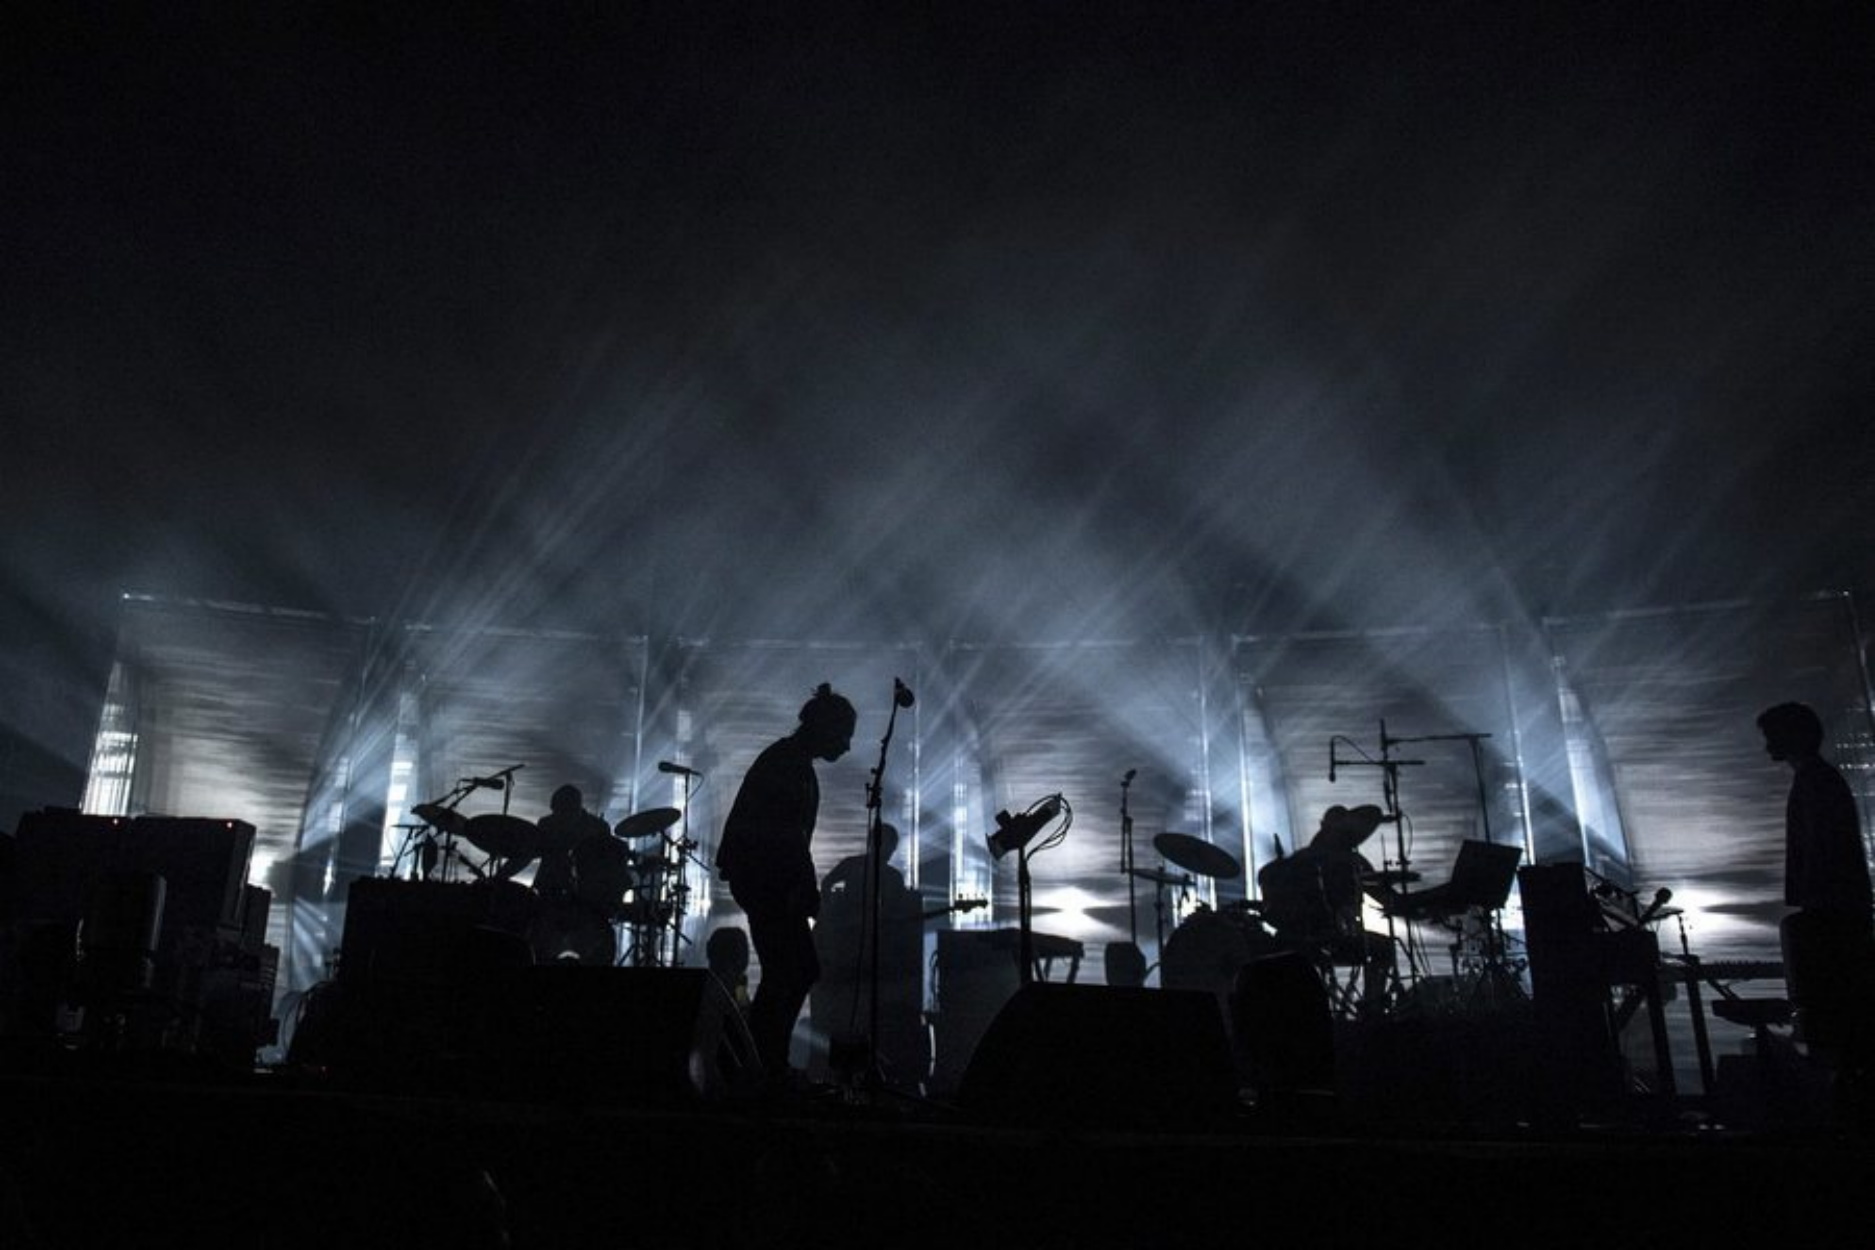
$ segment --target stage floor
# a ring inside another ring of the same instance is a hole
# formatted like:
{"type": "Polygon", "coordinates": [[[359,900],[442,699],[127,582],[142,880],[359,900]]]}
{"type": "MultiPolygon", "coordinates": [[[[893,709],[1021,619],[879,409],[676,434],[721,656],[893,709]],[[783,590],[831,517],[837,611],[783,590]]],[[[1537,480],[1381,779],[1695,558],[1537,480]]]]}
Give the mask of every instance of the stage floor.
{"type": "Polygon", "coordinates": [[[1105,1124],[1096,1107],[1068,1115],[1011,1107],[979,1112],[895,1096],[852,1097],[824,1087],[705,1103],[630,1105],[514,1101],[498,1089],[446,1097],[341,1089],[303,1073],[218,1074],[144,1060],[112,1066],[67,1058],[11,1066],[0,1087],[7,1111],[0,1141],[0,1245],[55,1247],[158,1243],[236,1247],[389,1246],[1061,1246],[1457,1244],[1505,1236],[1522,1245],[1747,1244],[1770,1237],[1833,1244],[1862,1219],[1875,1165],[1870,1139],[1813,1123],[1721,1127],[1708,1110],[1677,1101],[1609,1122],[1465,1124],[1453,1116],[1355,1116],[1334,1096],[1298,1096],[1273,1107],[1242,1104],[1207,1122],[1105,1124]]]}

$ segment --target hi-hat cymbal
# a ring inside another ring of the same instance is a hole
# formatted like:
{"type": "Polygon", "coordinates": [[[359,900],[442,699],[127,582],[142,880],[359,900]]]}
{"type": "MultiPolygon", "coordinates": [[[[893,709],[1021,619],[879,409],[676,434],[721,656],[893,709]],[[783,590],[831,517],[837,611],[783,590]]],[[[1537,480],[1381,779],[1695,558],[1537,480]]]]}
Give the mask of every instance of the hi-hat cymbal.
{"type": "Polygon", "coordinates": [[[1183,887],[1195,884],[1194,879],[1189,876],[1172,874],[1160,870],[1135,868],[1128,870],[1128,875],[1136,878],[1153,882],[1160,885],[1176,887],[1183,887]]]}
{"type": "Polygon", "coordinates": [[[1228,879],[1237,877],[1242,871],[1239,861],[1227,851],[1199,838],[1182,833],[1166,832],[1153,837],[1153,846],[1166,860],[1182,868],[1202,876],[1228,879]]]}
{"type": "Polygon", "coordinates": [[[506,858],[530,858],[539,853],[540,837],[538,828],[530,822],[515,816],[495,813],[475,816],[467,820],[461,832],[462,836],[473,845],[490,855],[506,858]]]}
{"type": "Polygon", "coordinates": [[[411,808],[412,813],[429,825],[445,833],[457,836],[462,835],[466,822],[464,817],[458,810],[436,803],[423,803],[411,808]]]}
{"type": "Polygon", "coordinates": [[[632,839],[648,837],[662,832],[681,818],[681,811],[673,806],[649,809],[629,815],[618,822],[613,831],[619,838],[632,839]]]}

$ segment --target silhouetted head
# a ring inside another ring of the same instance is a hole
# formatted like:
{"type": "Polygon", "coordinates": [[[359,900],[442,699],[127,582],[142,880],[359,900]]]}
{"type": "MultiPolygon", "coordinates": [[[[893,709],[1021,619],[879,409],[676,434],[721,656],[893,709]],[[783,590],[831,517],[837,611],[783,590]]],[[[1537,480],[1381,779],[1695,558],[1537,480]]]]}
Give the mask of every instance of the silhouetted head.
{"type": "Polygon", "coordinates": [[[551,811],[558,814],[566,814],[577,813],[583,810],[583,795],[579,788],[567,783],[555,790],[550,800],[551,811]]]}
{"type": "Polygon", "coordinates": [[[1108,942],[1104,951],[1105,977],[1107,986],[1139,987],[1144,985],[1148,973],[1147,962],[1142,950],[1135,944],[1130,942],[1108,942]]]}
{"type": "Polygon", "coordinates": [[[889,823],[881,823],[879,846],[882,861],[889,861],[897,849],[900,839],[900,834],[896,827],[889,823]]]}
{"type": "Polygon", "coordinates": [[[1823,729],[1820,719],[1813,709],[1802,703],[1788,702],[1771,707],[1760,714],[1756,722],[1764,736],[1766,751],[1773,760],[1783,761],[1819,755],[1822,744],[1823,729]]]}
{"type": "Polygon", "coordinates": [[[747,972],[750,961],[750,940],[745,930],[736,926],[724,926],[713,930],[706,942],[706,957],[709,969],[727,984],[739,979],[747,972]]]}
{"type": "Polygon", "coordinates": [[[1337,805],[1331,806],[1324,812],[1319,830],[1311,844],[1332,851],[1352,851],[1372,835],[1382,822],[1384,813],[1378,806],[1369,804],[1353,808],[1337,805]]]}
{"type": "Polygon", "coordinates": [[[837,760],[848,751],[856,725],[856,713],[851,703],[843,697],[833,692],[829,684],[822,682],[800,711],[797,735],[803,739],[814,757],[829,761],[837,760]]]}

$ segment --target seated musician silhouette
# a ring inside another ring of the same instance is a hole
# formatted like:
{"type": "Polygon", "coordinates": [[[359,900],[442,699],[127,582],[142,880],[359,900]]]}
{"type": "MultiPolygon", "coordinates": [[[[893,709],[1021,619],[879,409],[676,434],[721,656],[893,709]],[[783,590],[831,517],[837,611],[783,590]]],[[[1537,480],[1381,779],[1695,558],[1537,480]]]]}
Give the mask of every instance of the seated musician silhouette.
{"type": "MultiPolygon", "coordinates": [[[[921,896],[906,885],[903,873],[889,862],[899,845],[899,833],[891,824],[881,824],[878,873],[878,1029],[875,1052],[881,1074],[894,1084],[910,1088],[923,1080],[929,1060],[929,1044],[923,1020],[923,913],[921,896]]],[[[810,996],[810,1012],[817,1029],[839,1049],[844,1042],[866,1036],[870,1026],[871,951],[864,940],[873,911],[871,860],[864,852],[840,860],[821,882],[821,911],[814,934],[823,974],[810,996]]]]}
{"type": "Polygon", "coordinates": [[[1362,1003],[1367,1009],[1379,1007],[1393,958],[1391,941],[1385,935],[1366,931],[1361,920],[1364,887],[1375,871],[1358,849],[1382,824],[1383,810],[1372,804],[1350,809],[1336,804],[1324,811],[1318,831],[1307,845],[1266,865],[1257,876],[1263,899],[1263,920],[1275,930],[1278,941],[1320,963],[1358,963],[1362,969],[1362,1003]]]}
{"type": "Polygon", "coordinates": [[[531,935],[537,961],[548,962],[573,959],[581,963],[608,965],[616,958],[616,941],[609,912],[610,881],[616,877],[619,894],[624,890],[623,861],[629,860],[629,850],[613,836],[606,820],[583,809],[583,792],[571,784],[559,786],[550,799],[550,813],[538,820],[539,860],[532,883],[541,903],[540,917],[531,935]]]}

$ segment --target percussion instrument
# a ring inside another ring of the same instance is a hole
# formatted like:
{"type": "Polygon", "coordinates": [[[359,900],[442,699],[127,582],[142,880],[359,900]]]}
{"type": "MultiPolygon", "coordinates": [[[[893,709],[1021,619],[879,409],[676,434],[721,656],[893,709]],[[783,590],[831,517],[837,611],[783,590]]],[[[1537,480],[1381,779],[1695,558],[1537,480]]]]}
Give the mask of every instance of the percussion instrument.
{"type": "Polygon", "coordinates": [[[1200,876],[1228,879],[1237,877],[1242,871],[1239,861],[1227,851],[1211,843],[1187,834],[1168,832],[1155,835],[1152,845],[1165,860],[1200,876]]]}
{"type": "Polygon", "coordinates": [[[1182,922],[1166,941],[1160,957],[1160,981],[1162,988],[1210,990],[1223,998],[1230,996],[1238,971],[1251,960],[1280,950],[1276,941],[1247,910],[1219,911],[1201,907],[1182,922]]]}

